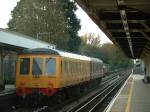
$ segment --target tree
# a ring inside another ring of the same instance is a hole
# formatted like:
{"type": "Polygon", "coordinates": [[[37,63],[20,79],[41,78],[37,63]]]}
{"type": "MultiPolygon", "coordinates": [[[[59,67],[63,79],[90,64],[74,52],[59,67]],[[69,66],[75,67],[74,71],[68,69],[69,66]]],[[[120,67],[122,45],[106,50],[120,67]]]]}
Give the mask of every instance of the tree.
{"type": "Polygon", "coordinates": [[[122,49],[120,49],[113,44],[109,43],[104,44],[101,48],[101,54],[105,55],[101,57],[104,58],[102,59],[106,61],[105,62],[109,64],[112,69],[121,68],[126,68],[132,65],[132,60],[127,57],[121,50],[122,49]]]}
{"type": "Polygon", "coordinates": [[[80,49],[79,50],[81,54],[87,55],[93,57],[100,58],[99,52],[101,44],[100,43],[100,36],[98,35],[93,34],[95,33],[88,33],[90,34],[85,34],[85,35],[81,37],[82,42],[81,43],[80,49]]]}
{"type": "Polygon", "coordinates": [[[68,25],[67,30],[69,34],[70,37],[68,43],[68,50],[72,52],[78,52],[78,50],[80,46],[81,40],[79,36],[78,35],[78,31],[81,27],[80,24],[80,20],[76,17],[75,12],[77,9],[75,2],[74,2],[70,0],[58,0],[58,1],[62,7],[64,14],[67,20],[68,25]]]}
{"type": "Polygon", "coordinates": [[[106,43],[102,45],[100,43],[100,38],[99,34],[97,37],[95,34],[85,34],[85,35],[81,37],[82,41],[80,48],[80,53],[86,55],[90,56],[91,57],[99,58],[99,59],[103,60],[103,62],[110,65],[110,68],[114,70],[114,69],[121,68],[126,68],[132,65],[133,62],[126,56],[125,55],[122,51],[113,44],[109,43],[106,43]]]}
{"type": "Polygon", "coordinates": [[[55,44],[56,44],[59,49],[64,49],[64,50],[68,49],[71,50],[73,49],[74,51],[78,49],[77,47],[80,42],[80,40],[81,39],[77,38],[77,32],[80,27],[78,19],[74,18],[76,17],[74,13],[74,12],[76,9],[74,2],[70,2],[64,3],[66,2],[65,0],[61,0],[61,2],[64,4],[60,4],[60,0],[21,0],[14,9],[11,14],[12,14],[12,18],[9,22],[8,24],[9,30],[16,31],[32,37],[37,38],[37,34],[43,33],[45,35],[39,35],[39,37],[42,40],[55,44]]]}
{"type": "Polygon", "coordinates": [[[82,42],[83,42],[92,46],[95,46],[100,47],[101,46],[100,41],[101,43],[100,37],[101,39],[100,35],[96,35],[95,33],[87,33],[83,36],[81,36],[82,42]]]}

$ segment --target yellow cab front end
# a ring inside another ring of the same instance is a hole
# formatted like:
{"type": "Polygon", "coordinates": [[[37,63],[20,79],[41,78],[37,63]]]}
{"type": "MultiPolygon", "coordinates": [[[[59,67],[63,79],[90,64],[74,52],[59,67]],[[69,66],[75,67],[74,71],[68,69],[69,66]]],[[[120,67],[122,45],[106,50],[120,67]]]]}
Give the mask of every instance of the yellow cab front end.
{"type": "Polygon", "coordinates": [[[41,94],[47,96],[51,96],[55,94],[58,90],[59,89],[60,71],[60,59],[59,55],[55,55],[39,54],[20,54],[18,57],[16,75],[16,94],[19,96],[23,96],[23,97],[29,94],[41,94]]]}

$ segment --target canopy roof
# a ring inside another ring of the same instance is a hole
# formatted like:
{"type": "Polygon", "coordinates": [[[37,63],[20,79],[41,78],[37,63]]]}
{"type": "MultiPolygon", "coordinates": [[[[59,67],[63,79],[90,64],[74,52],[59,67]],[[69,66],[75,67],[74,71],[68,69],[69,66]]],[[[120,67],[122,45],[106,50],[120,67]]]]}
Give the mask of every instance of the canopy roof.
{"type": "Polygon", "coordinates": [[[150,52],[150,1],[148,0],[75,0],[85,11],[93,20],[115,44],[121,48],[128,57],[133,58],[140,58],[140,56],[144,53],[149,54],[150,52]]]}

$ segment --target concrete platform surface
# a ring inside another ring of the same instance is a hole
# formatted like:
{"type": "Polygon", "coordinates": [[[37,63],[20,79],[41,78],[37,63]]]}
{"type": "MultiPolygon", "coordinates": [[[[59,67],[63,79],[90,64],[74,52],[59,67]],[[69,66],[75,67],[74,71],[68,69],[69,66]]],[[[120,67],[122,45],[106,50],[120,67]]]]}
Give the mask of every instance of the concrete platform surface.
{"type": "Polygon", "coordinates": [[[126,84],[123,88],[121,92],[117,97],[115,100],[115,101],[109,111],[110,112],[150,112],[150,85],[148,84],[144,84],[142,80],[144,77],[143,75],[133,74],[129,77],[129,78],[126,84]]]}
{"type": "Polygon", "coordinates": [[[0,92],[0,96],[6,95],[7,94],[11,94],[15,92],[15,85],[5,85],[5,89],[1,91],[0,92]]]}

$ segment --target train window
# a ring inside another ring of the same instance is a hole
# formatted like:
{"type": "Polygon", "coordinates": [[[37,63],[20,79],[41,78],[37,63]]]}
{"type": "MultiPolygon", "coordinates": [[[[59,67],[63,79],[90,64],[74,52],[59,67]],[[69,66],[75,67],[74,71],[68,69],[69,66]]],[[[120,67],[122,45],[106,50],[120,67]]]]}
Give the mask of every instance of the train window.
{"type": "Polygon", "coordinates": [[[32,74],[35,75],[41,75],[43,70],[42,64],[43,66],[42,62],[43,64],[43,59],[41,58],[33,58],[32,70],[32,74]]]}
{"type": "Polygon", "coordinates": [[[67,74],[71,73],[70,72],[70,65],[69,61],[66,62],[67,68],[67,74]]]}
{"type": "Polygon", "coordinates": [[[76,74],[78,74],[78,62],[76,62],[76,74]]]}
{"type": "Polygon", "coordinates": [[[71,62],[71,72],[73,75],[74,71],[74,62],[71,62]]]}
{"type": "Polygon", "coordinates": [[[46,68],[45,66],[46,70],[46,75],[56,75],[56,59],[52,58],[46,58],[46,66],[45,64],[46,68]]]}
{"type": "Polygon", "coordinates": [[[66,60],[63,60],[62,63],[62,74],[67,74],[67,64],[66,60]]]}
{"type": "Polygon", "coordinates": [[[85,63],[83,61],[83,74],[85,74],[85,63]]]}
{"type": "Polygon", "coordinates": [[[92,63],[92,73],[96,73],[94,71],[95,67],[94,63],[92,63]]]}
{"type": "Polygon", "coordinates": [[[72,62],[72,72],[74,75],[75,71],[75,64],[76,63],[72,62]]]}
{"type": "Polygon", "coordinates": [[[21,58],[20,61],[20,74],[23,75],[29,74],[30,64],[30,59],[28,58],[21,58]]]}
{"type": "Polygon", "coordinates": [[[66,61],[64,60],[62,60],[62,74],[65,74],[66,72],[66,61]]]}
{"type": "Polygon", "coordinates": [[[69,65],[69,71],[71,72],[69,72],[71,76],[72,72],[72,62],[70,60],[69,65]]]}
{"type": "Polygon", "coordinates": [[[78,64],[78,69],[79,75],[81,73],[80,70],[81,72],[80,67],[80,61],[78,64]]]}
{"type": "Polygon", "coordinates": [[[79,69],[79,73],[81,73],[81,63],[79,61],[79,66],[78,64],[79,69]]]}
{"type": "Polygon", "coordinates": [[[137,64],[136,67],[140,67],[141,65],[142,64],[137,64]]]}
{"type": "Polygon", "coordinates": [[[78,62],[76,62],[76,74],[78,74],[78,62]]]}
{"type": "Polygon", "coordinates": [[[74,70],[76,75],[77,71],[77,63],[75,61],[74,65],[75,63],[74,68],[75,66],[74,70]]]}
{"type": "Polygon", "coordinates": [[[67,75],[69,72],[69,66],[68,68],[69,65],[67,61],[65,61],[65,71],[67,75]]]}
{"type": "Polygon", "coordinates": [[[82,74],[84,74],[84,62],[82,62],[82,74]]]}
{"type": "Polygon", "coordinates": [[[72,75],[73,73],[73,62],[70,62],[70,69],[72,75]]]}

